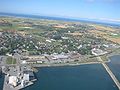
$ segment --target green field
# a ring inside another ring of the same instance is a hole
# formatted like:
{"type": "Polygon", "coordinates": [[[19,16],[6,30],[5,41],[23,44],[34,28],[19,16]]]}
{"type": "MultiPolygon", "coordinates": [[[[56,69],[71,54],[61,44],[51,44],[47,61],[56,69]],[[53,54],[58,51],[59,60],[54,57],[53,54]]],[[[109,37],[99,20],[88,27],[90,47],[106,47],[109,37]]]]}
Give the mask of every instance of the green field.
{"type": "Polygon", "coordinates": [[[112,38],[120,38],[120,34],[116,34],[118,35],[111,35],[112,38]]]}
{"type": "Polygon", "coordinates": [[[16,64],[16,59],[11,57],[8,57],[6,61],[6,64],[16,64]]]}

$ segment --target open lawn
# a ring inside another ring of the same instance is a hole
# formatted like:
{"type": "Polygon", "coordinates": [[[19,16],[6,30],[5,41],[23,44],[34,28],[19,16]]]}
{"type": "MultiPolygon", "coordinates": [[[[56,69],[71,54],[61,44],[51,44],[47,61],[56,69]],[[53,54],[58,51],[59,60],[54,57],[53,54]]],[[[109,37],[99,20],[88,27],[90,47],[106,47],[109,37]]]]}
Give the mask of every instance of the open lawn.
{"type": "Polygon", "coordinates": [[[16,64],[16,59],[11,57],[8,57],[6,61],[6,64],[16,64]]]}

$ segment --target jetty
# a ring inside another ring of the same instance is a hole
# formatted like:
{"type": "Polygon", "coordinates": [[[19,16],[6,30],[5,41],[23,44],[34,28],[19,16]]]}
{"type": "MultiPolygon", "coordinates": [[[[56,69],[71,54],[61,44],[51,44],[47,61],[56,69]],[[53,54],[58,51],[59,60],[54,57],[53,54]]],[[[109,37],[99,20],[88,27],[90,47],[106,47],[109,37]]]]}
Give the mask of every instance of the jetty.
{"type": "Polygon", "coordinates": [[[118,80],[112,72],[105,62],[99,57],[96,58],[101,62],[101,63],[110,76],[118,88],[120,90],[120,84],[118,80]]]}
{"type": "Polygon", "coordinates": [[[7,75],[5,75],[4,81],[3,90],[18,90],[14,88],[9,86],[7,83],[7,78],[8,80],[7,75]]]}
{"type": "Polygon", "coordinates": [[[2,68],[0,66],[0,77],[2,74],[2,68]]]}
{"type": "Polygon", "coordinates": [[[3,70],[5,74],[4,82],[3,89],[4,90],[20,90],[24,88],[34,84],[34,81],[38,80],[36,79],[32,70],[32,69],[26,66],[24,66],[26,67],[22,66],[11,67],[13,66],[7,68],[9,68],[9,71],[5,72],[6,70],[3,69],[3,70]]]}

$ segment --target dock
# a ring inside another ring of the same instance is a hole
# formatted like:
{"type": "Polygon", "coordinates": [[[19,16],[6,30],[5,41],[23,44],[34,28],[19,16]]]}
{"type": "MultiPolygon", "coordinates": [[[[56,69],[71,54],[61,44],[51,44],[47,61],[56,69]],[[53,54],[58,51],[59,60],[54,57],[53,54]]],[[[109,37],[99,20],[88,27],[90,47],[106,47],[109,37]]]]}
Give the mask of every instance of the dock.
{"type": "Polygon", "coordinates": [[[101,63],[105,69],[108,73],[109,75],[112,79],[118,88],[120,90],[120,84],[118,80],[112,72],[105,62],[103,62],[103,60],[99,57],[96,58],[101,62],[101,63]]]}
{"type": "Polygon", "coordinates": [[[18,90],[13,87],[10,87],[10,85],[8,85],[6,81],[7,81],[7,75],[5,75],[4,81],[3,90],[18,90]]]}
{"type": "Polygon", "coordinates": [[[0,77],[2,74],[2,68],[0,66],[0,77]]]}

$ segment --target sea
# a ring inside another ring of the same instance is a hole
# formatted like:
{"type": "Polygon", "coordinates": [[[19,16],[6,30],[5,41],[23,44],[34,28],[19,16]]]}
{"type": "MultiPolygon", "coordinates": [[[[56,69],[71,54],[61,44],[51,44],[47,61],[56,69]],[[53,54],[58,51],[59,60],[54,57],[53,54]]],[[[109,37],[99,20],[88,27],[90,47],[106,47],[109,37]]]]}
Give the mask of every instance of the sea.
{"type": "Polygon", "coordinates": [[[3,88],[4,79],[4,75],[0,75],[0,90],[4,89],[3,88]]]}
{"type": "Polygon", "coordinates": [[[5,17],[4,16],[16,17],[25,18],[38,19],[42,19],[55,20],[65,21],[70,22],[68,21],[72,22],[70,21],[79,22],[88,23],[97,24],[101,25],[108,26],[120,27],[120,23],[118,22],[113,22],[103,21],[95,20],[84,18],[72,18],[66,17],[52,16],[47,16],[37,15],[23,14],[10,13],[6,13],[0,12],[0,16],[3,17],[1,16],[5,17]]]}
{"type": "MultiPolygon", "coordinates": [[[[117,86],[115,84],[110,77],[101,64],[90,64],[92,65],[87,65],[71,66],[53,67],[47,67],[37,69],[39,70],[36,74],[38,81],[36,81],[34,85],[31,86],[24,89],[22,90],[118,90],[117,86]]],[[[120,56],[118,55],[110,57],[111,62],[107,63],[110,68],[120,82],[120,56]]]]}
{"type": "MultiPolygon", "coordinates": [[[[37,78],[37,81],[32,85],[28,87],[23,89],[24,90],[118,90],[117,86],[115,84],[103,67],[101,64],[90,64],[88,65],[70,66],[52,67],[48,67],[38,68],[38,72],[36,73],[35,74],[37,78]]],[[[120,55],[117,55],[115,56],[110,57],[111,62],[107,63],[110,68],[120,82],[120,55]]],[[[53,19],[61,20],[63,19],[65,20],[64,18],[60,18],[46,17],[40,17],[32,16],[31,18],[37,17],[36,18],[53,19]]],[[[0,90],[4,89],[3,88],[4,76],[3,74],[1,78],[0,76],[0,90]]],[[[28,17],[28,15],[7,15],[9,16],[28,17]]],[[[67,19],[68,22],[70,20],[68,19],[67,19]]]]}
{"type": "Polygon", "coordinates": [[[111,62],[108,63],[109,68],[110,68],[118,80],[120,81],[120,55],[116,55],[111,57],[110,58],[111,62]]]}
{"type": "MultiPolygon", "coordinates": [[[[51,67],[46,67],[38,68],[38,72],[36,73],[35,74],[37,78],[37,81],[32,85],[26,88],[22,89],[23,90],[118,90],[117,86],[115,84],[103,67],[101,64],[90,64],[88,65],[83,65],[73,66],[69,66],[51,67]]],[[[111,62],[107,63],[110,68],[120,82],[120,55],[117,55],[115,56],[110,57],[111,62]]],[[[0,90],[2,90],[3,86],[4,75],[0,79],[0,90]]]]}

